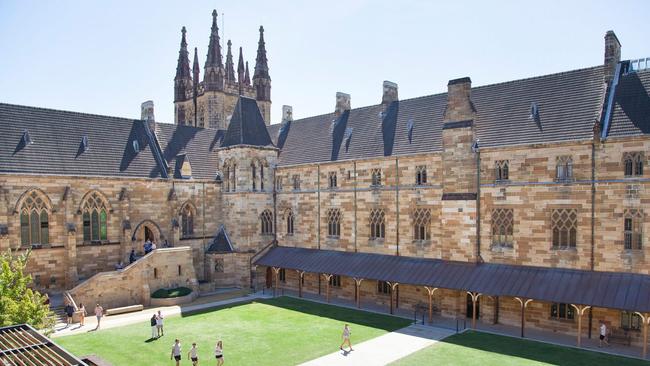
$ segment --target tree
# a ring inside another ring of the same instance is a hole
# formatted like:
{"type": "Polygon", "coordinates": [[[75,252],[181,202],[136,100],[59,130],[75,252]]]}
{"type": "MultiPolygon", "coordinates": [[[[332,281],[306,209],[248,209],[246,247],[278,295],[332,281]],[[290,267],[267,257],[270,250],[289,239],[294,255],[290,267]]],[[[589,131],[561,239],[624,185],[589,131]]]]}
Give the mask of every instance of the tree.
{"type": "Polygon", "coordinates": [[[25,268],[31,251],[27,251],[21,254],[8,251],[0,255],[0,326],[5,326],[17,324],[27,323],[38,329],[52,328],[54,322],[45,296],[29,287],[32,282],[31,276],[24,273],[25,268]]]}

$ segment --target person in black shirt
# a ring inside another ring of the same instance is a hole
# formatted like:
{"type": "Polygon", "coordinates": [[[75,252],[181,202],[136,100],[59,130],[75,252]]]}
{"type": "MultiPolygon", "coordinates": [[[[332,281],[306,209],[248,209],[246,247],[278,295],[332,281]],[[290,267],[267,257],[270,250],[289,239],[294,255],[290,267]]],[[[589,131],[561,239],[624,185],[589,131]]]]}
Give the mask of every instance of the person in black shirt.
{"type": "Polygon", "coordinates": [[[71,304],[68,303],[65,307],[64,310],[67,316],[67,326],[70,326],[72,323],[73,319],[74,309],[71,304]]]}
{"type": "Polygon", "coordinates": [[[157,318],[155,312],[150,319],[151,331],[151,339],[156,339],[157,337],[157,318]]]}

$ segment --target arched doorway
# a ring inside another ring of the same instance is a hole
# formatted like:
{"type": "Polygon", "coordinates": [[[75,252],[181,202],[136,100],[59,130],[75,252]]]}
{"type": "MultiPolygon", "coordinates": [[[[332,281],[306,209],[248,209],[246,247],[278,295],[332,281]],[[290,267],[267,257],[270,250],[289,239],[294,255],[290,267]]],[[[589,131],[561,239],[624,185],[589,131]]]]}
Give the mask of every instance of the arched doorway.
{"type": "Polygon", "coordinates": [[[145,224],[144,229],[144,239],[145,241],[149,241],[156,242],[155,237],[152,230],[147,226],[145,224]]]}
{"type": "Polygon", "coordinates": [[[159,226],[154,222],[150,220],[144,220],[138,224],[133,231],[132,240],[134,242],[141,246],[148,240],[150,240],[160,245],[161,245],[165,238],[163,236],[159,226]]]}

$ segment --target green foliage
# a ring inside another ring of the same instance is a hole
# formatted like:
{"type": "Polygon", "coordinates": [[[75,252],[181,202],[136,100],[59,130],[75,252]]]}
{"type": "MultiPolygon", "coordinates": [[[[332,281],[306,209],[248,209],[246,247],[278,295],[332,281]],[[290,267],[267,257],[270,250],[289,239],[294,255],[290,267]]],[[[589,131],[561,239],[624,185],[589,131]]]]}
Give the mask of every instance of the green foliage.
{"type": "Polygon", "coordinates": [[[38,329],[52,328],[53,324],[49,305],[45,304],[47,298],[38,292],[28,287],[32,282],[31,276],[23,272],[30,254],[30,251],[20,254],[15,254],[8,250],[7,252],[0,254],[0,326],[5,326],[17,324],[26,323],[31,325],[38,329]]]}
{"type": "Polygon", "coordinates": [[[179,288],[167,289],[160,289],[154,292],[151,296],[153,298],[173,298],[180,297],[188,295],[192,292],[192,290],[186,287],[177,287],[179,288]]]}

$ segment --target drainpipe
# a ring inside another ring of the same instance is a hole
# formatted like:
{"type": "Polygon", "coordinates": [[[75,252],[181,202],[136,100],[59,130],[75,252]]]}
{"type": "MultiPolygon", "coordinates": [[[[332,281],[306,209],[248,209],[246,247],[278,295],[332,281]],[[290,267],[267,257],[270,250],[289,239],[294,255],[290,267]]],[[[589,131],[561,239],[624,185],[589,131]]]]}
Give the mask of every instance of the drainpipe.
{"type": "Polygon", "coordinates": [[[354,251],[357,252],[357,178],[356,161],[353,162],[354,182],[354,186],[353,190],[354,198],[354,251]]]}
{"type": "MultiPolygon", "coordinates": [[[[596,187],[595,183],[596,175],[596,140],[600,135],[594,134],[591,144],[591,239],[590,270],[594,272],[595,266],[595,209],[596,187]]],[[[592,339],[593,316],[592,309],[590,306],[588,316],[588,338],[592,339]]]]}
{"type": "Polygon", "coordinates": [[[273,232],[274,240],[274,246],[278,246],[277,235],[277,193],[275,185],[276,183],[276,177],[277,165],[273,170],[273,180],[272,193],[274,213],[274,228],[273,232]]]}
{"type": "MultiPolygon", "coordinates": [[[[395,161],[395,165],[396,181],[395,185],[396,193],[396,217],[397,221],[396,230],[396,255],[398,256],[400,255],[399,248],[400,241],[399,228],[399,172],[399,165],[398,158],[396,158],[395,161]]],[[[399,299],[399,296],[396,297],[399,299]]],[[[399,295],[399,293],[396,294],[399,295]]]]}
{"type": "MultiPolygon", "coordinates": [[[[318,232],[317,237],[318,247],[319,251],[321,247],[321,210],[320,187],[320,164],[317,164],[317,202],[318,200],[317,207],[318,212],[317,215],[318,225],[317,223],[318,232]]],[[[318,294],[321,295],[321,276],[322,275],[318,274],[318,294]]]]}
{"type": "Polygon", "coordinates": [[[476,207],[477,211],[476,216],[476,262],[478,263],[482,262],[481,253],[481,193],[480,186],[481,182],[480,177],[480,163],[481,165],[480,151],[477,145],[476,152],[476,159],[477,165],[476,178],[477,190],[476,199],[476,207]]]}
{"type": "Polygon", "coordinates": [[[203,248],[204,276],[204,280],[207,280],[208,275],[207,274],[208,272],[207,267],[206,248],[206,244],[205,221],[205,205],[206,197],[205,186],[205,182],[203,182],[202,185],[203,202],[202,203],[202,234],[203,248]]]}

